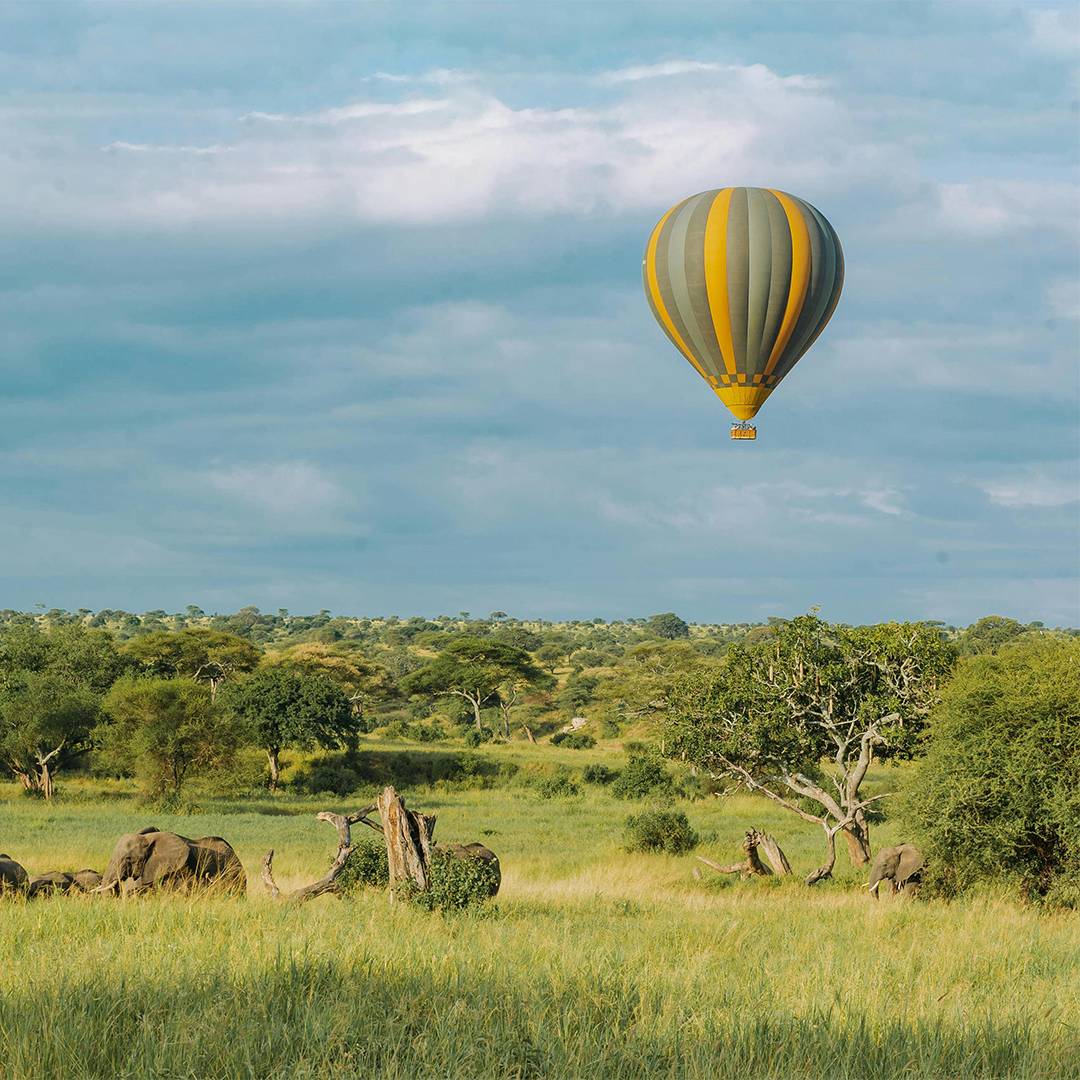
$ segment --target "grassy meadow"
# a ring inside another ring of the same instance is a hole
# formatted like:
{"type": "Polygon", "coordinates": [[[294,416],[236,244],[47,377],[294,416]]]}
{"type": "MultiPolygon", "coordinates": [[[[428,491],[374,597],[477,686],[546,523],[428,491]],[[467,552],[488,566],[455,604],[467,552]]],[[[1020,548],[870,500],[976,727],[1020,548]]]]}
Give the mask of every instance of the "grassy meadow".
{"type": "MultiPolygon", "coordinates": [[[[835,880],[808,891],[798,880],[742,882],[713,874],[689,856],[629,854],[622,850],[622,821],[646,803],[618,802],[604,788],[585,785],[575,797],[542,799],[527,782],[530,769],[621,761],[617,748],[578,751],[515,744],[483,748],[482,755],[522,765],[517,778],[487,789],[443,784],[405,789],[411,805],[439,815],[436,836],[446,842],[480,840],[500,854],[504,878],[498,901],[485,913],[435,916],[369,891],[357,899],[322,898],[299,909],[268,900],[257,878],[260,859],[273,846],[279,885],[301,885],[321,875],[335,849],[335,835],[313,812],[359,807],[368,792],[346,799],[255,796],[200,800],[202,812],[179,817],[141,809],[126,785],[68,781],[53,806],[19,796],[13,786],[0,786],[0,846],[34,872],[103,866],[117,835],[151,823],[189,835],[221,834],[234,845],[250,875],[246,902],[161,896],[122,900],[77,896],[34,901],[6,900],[0,912],[0,1066],[4,1077],[312,1078],[317,1077],[820,1077],[1080,1077],[1080,919],[989,895],[957,903],[870,901],[844,862],[835,880]]],[[[696,852],[729,863],[751,824],[774,832],[799,875],[816,865],[822,845],[813,828],[754,797],[679,800],[703,840],[696,852]]],[[[877,845],[904,839],[887,819],[873,833],[877,845]]],[[[902,773],[883,769],[872,780],[878,786],[902,782],[902,773]]],[[[402,748],[373,741],[373,755],[402,748]]],[[[413,755],[445,752],[408,746],[413,755]]]]}

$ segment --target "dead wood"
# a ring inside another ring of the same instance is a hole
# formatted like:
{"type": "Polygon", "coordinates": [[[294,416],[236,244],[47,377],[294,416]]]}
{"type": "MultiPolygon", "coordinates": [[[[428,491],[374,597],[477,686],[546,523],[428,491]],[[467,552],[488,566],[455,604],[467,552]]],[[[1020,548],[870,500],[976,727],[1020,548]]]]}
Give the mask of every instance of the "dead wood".
{"type": "Polygon", "coordinates": [[[339,894],[340,890],[336,880],[352,852],[351,835],[351,825],[361,823],[382,832],[378,823],[370,820],[367,816],[377,809],[373,804],[360,811],[345,815],[325,811],[317,814],[316,819],[334,824],[338,832],[339,845],[337,854],[327,874],[314,883],[286,894],[281,891],[274,880],[272,866],[274,850],[269,850],[263,860],[261,877],[265,888],[272,898],[295,903],[302,903],[327,893],[339,894]]]}
{"type": "Polygon", "coordinates": [[[724,865],[720,864],[701,856],[697,856],[698,860],[717,872],[726,874],[737,873],[744,877],[759,876],[785,875],[791,873],[791,868],[786,857],[773,837],[753,828],[747,832],[742,845],[745,857],[741,862],[724,865]],[[763,849],[772,869],[763,863],[758,853],[759,846],[763,849]]]}
{"type": "Polygon", "coordinates": [[[405,803],[392,786],[388,786],[379,797],[377,804],[387,851],[391,899],[395,899],[399,883],[409,880],[420,893],[426,891],[429,883],[428,876],[436,817],[408,810],[405,803]]]}

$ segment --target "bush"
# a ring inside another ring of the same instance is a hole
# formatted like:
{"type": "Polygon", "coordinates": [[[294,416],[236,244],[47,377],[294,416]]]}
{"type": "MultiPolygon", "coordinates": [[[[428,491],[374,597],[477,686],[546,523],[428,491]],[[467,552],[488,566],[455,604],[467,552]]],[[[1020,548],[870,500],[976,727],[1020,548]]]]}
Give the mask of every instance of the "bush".
{"type": "Polygon", "coordinates": [[[372,835],[354,839],[353,848],[336,881],[345,895],[354,895],[365,887],[386,886],[389,882],[388,860],[384,841],[376,836],[372,835]]]}
{"type": "Polygon", "coordinates": [[[492,740],[493,734],[492,730],[486,727],[482,728],[471,727],[465,733],[463,738],[466,746],[473,748],[477,747],[492,740]]]}
{"type": "Polygon", "coordinates": [[[602,764],[597,763],[586,766],[582,773],[582,779],[587,783],[599,785],[605,785],[610,783],[618,777],[619,773],[602,764]]]}
{"type": "Polygon", "coordinates": [[[1072,906],[1080,904],[1080,641],[1038,638],[1003,646],[998,652],[963,659],[930,722],[928,748],[902,808],[916,828],[929,864],[928,885],[952,896],[981,882],[1013,881],[1026,895],[1072,906]]]}
{"type": "Polygon", "coordinates": [[[358,762],[351,760],[348,755],[340,754],[315,758],[299,768],[293,778],[290,786],[299,791],[311,794],[329,793],[338,796],[347,796],[365,784],[358,762]]]}
{"type": "Polygon", "coordinates": [[[671,793],[674,785],[671,777],[661,761],[655,754],[646,752],[631,755],[626,766],[612,784],[611,791],[614,797],[624,800],[639,799],[654,794],[671,793]]]}
{"type": "Polygon", "coordinates": [[[570,770],[560,769],[551,775],[540,779],[536,784],[536,789],[539,796],[546,799],[572,797],[580,794],[580,789],[570,770]]]}
{"type": "Polygon", "coordinates": [[[426,892],[414,894],[414,900],[419,906],[429,911],[457,911],[481,905],[493,896],[498,887],[498,872],[495,865],[476,858],[455,856],[436,847],[432,852],[429,867],[429,886],[426,892]]]}
{"type": "Polygon", "coordinates": [[[663,851],[672,854],[681,854],[694,848],[699,842],[698,834],[693,830],[685,813],[666,811],[646,811],[639,814],[628,816],[624,825],[625,849],[631,852],[646,852],[663,851]]]}
{"type": "Polygon", "coordinates": [[[563,746],[570,749],[589,749],[595,747],[596,741],[594,737],[583,731],[559,732],[552,736],[551,741],[552,745],[563,746]]]}

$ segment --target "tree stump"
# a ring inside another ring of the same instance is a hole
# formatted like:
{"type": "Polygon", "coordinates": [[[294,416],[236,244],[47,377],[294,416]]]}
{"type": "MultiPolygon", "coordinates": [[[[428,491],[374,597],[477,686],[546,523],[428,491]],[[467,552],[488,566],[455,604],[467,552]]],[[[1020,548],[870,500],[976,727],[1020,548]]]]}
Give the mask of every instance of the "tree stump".
{"type": "Polygon", "coordinates": [[[376,803],[382,825],[387,850],[391,899],[395,899],[395,886],[401,881],[411,881],[418,891],[426,891],[428,887],[428,874],[436,817],[408,810],[403,800],[392,786],[387,786],[376,803]]]}

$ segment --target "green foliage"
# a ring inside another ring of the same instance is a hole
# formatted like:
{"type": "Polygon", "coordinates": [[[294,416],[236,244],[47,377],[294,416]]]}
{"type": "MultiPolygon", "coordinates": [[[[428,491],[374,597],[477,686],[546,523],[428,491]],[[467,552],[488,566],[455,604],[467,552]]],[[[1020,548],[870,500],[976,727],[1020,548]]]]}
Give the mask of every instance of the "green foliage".
{"type": "Polygon", "coordinates": [[[915,825],[930,861],[932,882],[949,895],[959,893],[981,882],[1016,881],[1026,894],[1080,907],[1080,641],[1051,638],[1028,640],[962,662],[933,717],[928,750],[905,801],[906,817],[915,825]]]}
{"type": "Polygon", "coordinates": [[[626,817],[624,829],[625,849],[631,852],[648,852],[661,851],[673,854],[682,854],[694,848],[699,842],[698,834],[693,830],[685,813],[673,811],[651,810],[626,817]]]}
{"type": "Polygon", "coordinates": [[[229,762],[243,741],[244,728],[231,712],[215,707],[207,687],[187,679],[135,679],[126,677],[115,684],[103,702],[107,719],[95,729],[94,737],[104,762],[119,771],[135,773],[148,796],[156,798],[179,794],[187,777],[199,773],[205,774],[229,762]]]}
{"type": "Polygon", "coordinates": [[[352,849],[336,880],[344,895],[354,895],[368,887],[385,887],[389,881],[388,862],[385,843],[382,838],[370,832],[360,836],[353,835],[352,849]]]}
{"type": "Polygon", "coordinates": [[[535,784],[535,788],[539,797],[543,799],[570,798],[580,794],[580,788],[571,771],[565,767],[561,767],[553,773],[538,779],[535,784]]]}
{"type": "Polygon", "coordinates": [[[157,631],[136,636],[124,646],[124,653],[146,674],[155,678],[172,678],[185,677],[205,683],[213,689],[226,680],[255,669],[261,656],[260,649],[245,638],[227,631],[205,627],[190,627],[177,632],[157,631]]]}
{"type": "Polygon", "coordinates": [[[47,796],[51,795],[52,776],[68,766],[80,754],[89,748],[91,732],[100,718],[100,696],[88,686],[71,682],[67,676],[54,670],[25,671],[19,681],[11,680],[0,694],[0,761],[22,780],[27,789],[47,796]]]}
{"type": "Polygon", "coordinates": [[[434,661],[406,676],[402,681],[402,687],[408,694],[455,695],[469,702],[472,708],[477,729],[481,729],[481,709],[485,704],[497,703],[499,687],[519,682],[532,683],[540,681],[541,673],[525,650],[490,637],[484,638],[463,634],[450,642],[434,661]]]}
{"type": "Polygon", "coordinates": [[[958,641],[959,649],[962,655],[974,655],[996,651],[1004,645],[1025,633],[1029,628],[1014,619],[995,615],[991,615],[979,619],[960,634],[958,641]]]}
{"type": "Polygon", "coordinates": [[[479,906],[490,900],[497,888],[498,872],[494,864],[472,857],[460,857],[436,847],[432,850],[429,866],[429,885],[428,890],[414,894],[415,903],[426,910],[447,912],[458,911],[479,906]]]}
{"type": "Polygon", "coordinates": [[[471,728],[464,733],[463,740],[468,747],[475,748],[483,744],[492,740],[494,734],[492,730],[485,726],[477,728],[471,728]]]}
{"type": "Polygon", "coordinates": [[[326,676],[283,666],[267,668],[228,686],[222,691],[222,705],[233,712],[245,727],[250,741],[266,750],[271,760],[271,780],[276,783],[277,757],[284,748],[305,749],[317,746],[328,748],[342,745],[354,734],[352,709],[348,698],[339,685],[326,676]]]}
{"type": "Polygon", "coordinates": [[[646,622],[646,631],[652,636],[672,640],[689,637],[689,628],[687,623],[674,613],[668,612],[650,616],[646,622]]]}
{"type": "Polygon", "coordinates": [[[596,739],[590,734],[583,731],[566,731],[555,733],[551,738],[552,744],[570,749],[589,749],[596,746],[596,739]]]}
{"type": "Polygon", "coordinates": [[[612,769],[600,762],[586,765],[582,772],[582,779],[587,783],[597,785],[605,785],[613,782],[619,774],[617,770],[612,769]]]}
{"type": "Polygon", "coordinates": [[[616,798],[623,800],[632,800],[645,798],[649,796],[672,793],[674,787],[673,780],[658,755],[650,750],[631,754],[626,765],[612,783],[611,794],[616,798]]]}

